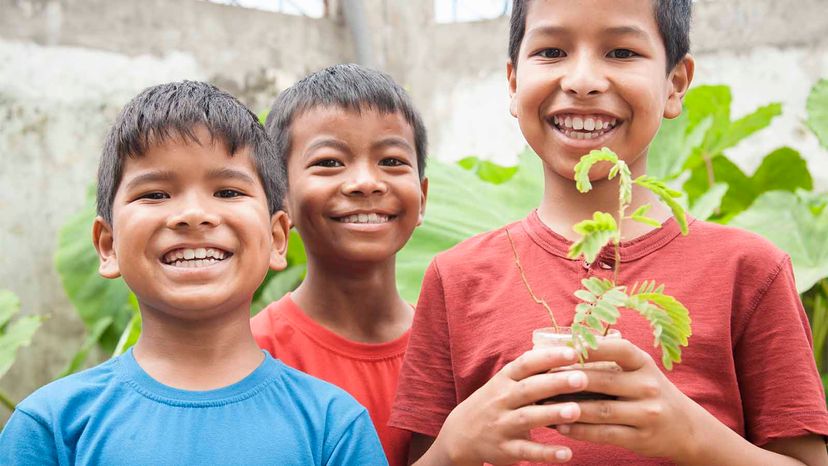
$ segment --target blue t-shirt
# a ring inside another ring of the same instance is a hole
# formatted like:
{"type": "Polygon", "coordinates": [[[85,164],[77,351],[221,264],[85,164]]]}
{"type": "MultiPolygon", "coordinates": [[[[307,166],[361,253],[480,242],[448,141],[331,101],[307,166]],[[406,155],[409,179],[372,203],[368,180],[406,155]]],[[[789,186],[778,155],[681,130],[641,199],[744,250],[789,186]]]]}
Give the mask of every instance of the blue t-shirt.
{"type": "Polygon", "coordinates": [[[130,351],[93,368],[51,383],[37,391],[20,403],[0,435],[0,464],[5,465],[212,465],[388,465],[366,409],[341,389],[286,366],[268,355],[257,369],[238,383],[211,391],[186,391],[163,385],[143,371],[130,351]]]}

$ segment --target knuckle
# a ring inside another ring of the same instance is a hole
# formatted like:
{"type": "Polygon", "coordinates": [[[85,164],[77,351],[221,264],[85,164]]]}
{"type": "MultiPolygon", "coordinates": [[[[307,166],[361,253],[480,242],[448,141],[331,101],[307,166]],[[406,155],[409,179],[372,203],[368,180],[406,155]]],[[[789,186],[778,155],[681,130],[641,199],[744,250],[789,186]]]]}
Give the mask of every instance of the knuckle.
{"type": "Polygon", "coordinates": [[[659,403],[655,403],[649,405],[645,407],[644,412],[648,418],[653,419],[661,417],[664,411],[664,407],[659,403]]]}
{"type": "Polygon", "coordinates": [[[657,381],[653,380],[647,380],[642,386],[642,392],[646,397],[653,398],[658,398],[661,394],[661,389],[660,385],[657,381]]]}
{"type": "Polygon", "coordinates": [[[612,417],[612,409],[611,405],[605,402],[600,402],[598,406],[598,415],[602,420],[606,420],[612,417]]]}

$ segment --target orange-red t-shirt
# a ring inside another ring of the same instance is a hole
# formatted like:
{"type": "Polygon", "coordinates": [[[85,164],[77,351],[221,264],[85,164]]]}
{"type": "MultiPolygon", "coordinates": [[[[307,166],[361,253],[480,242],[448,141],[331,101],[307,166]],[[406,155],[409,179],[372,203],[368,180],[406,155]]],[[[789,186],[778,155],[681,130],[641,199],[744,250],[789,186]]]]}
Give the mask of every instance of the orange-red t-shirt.
{"type": "MultiPolygon", "coordinates": [[[[665,375],[682,391],[726,425],[755,444],[764,445],[770,440],[811,434],[828,435],[828,417],[822,385],[814,363],[809,325],[796,290],[790,258],[760,236],[733,228],[692,220],[689,236],[681,236],[676,222],[671,219],[662,228],[620,245],[621,269],[619,283],[631,285],[649,278],[665,285],[665,292],[676,297],[690,309],[693,333],[678,365],[665,375]]],[[[534,211],[528,218],[504,228],[474,237],[435,258],[425,275],[400,380],[400,385],[390,424],[435,437],[449,412],[512,360],[532,347],[531,330],[551,325],[546,311],[532,300],[518,270],[505,229],[510,232],[533,293],[547,301],[560,325],[570,325],[577,302],[573,294],[585,276],[613,277],[613,251],[607,251],[592,264],[566,258],[571,243],[545,226],[534,211]]],[[[535,429],[531,434],[536,441],[571,446],[573,453],[572,465],[612,464],[663,465],[665,460],[642,458],[623,448],[579,442],[561,436],[551,429],[535,429]]],[[[632,311],[624,310],[617,326],[623,336],[660,361],[648,323],[632,311]]]]}
{"type": "Polygon", "coordinates": [[[319,325],[304,313],[288,294],[263,310],[251,320],[252,331],[259,346],[288,365],[340,387],[349,393],[368,410],[391,466],[407,465],[408,449],[411,435],[408,431],[388,426],[388,420],[397,385],[399,373],[409,336],[409,332],[392,341],[379,344],[366,344],[348,340],[319,325]]]}

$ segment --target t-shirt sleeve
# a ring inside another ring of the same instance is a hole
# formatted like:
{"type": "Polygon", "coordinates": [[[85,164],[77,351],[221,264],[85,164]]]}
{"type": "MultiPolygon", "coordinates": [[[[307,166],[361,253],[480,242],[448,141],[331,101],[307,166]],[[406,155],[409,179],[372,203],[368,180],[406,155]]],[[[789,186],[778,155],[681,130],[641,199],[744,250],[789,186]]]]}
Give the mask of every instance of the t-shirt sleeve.
{"type": "Polygon", "coordinates": [[[814,362],[811,334],[807,318],[797,292],[790,260],[786,255],[761,286],[741,324],[742,330],[736,336],[734,347],[735,363],[744,407],[745,427],[748,440],[760,446],[772,440],[812,434],[828,436],[828,416],[822,383],[814,362]]]}
{"type": "Polygon", "coordinates": [[[45,466],[58,464],[56,446],[53,434],[44,422],[17,408],[13,413],[0,434],[0,464],[7,466],[45,466]]]}
{"type": "Polygon", "coordinates": [[[415,314],[408,346],[400,374],[396,398],[388,425],[431,436],[436,437],[447,416],[457,404],[456,386],[452,368],[452,362],[445,296],[441,276],[435,259],[430,265],[425,274],[415,314]]]}
{"type": "Polygon", "coordinates": [[[359,466],[387,466],[388,463],[375,429],[367,412],[363,409],[361,413],[347,426],[327,457],[326,465],[359,466]]]}

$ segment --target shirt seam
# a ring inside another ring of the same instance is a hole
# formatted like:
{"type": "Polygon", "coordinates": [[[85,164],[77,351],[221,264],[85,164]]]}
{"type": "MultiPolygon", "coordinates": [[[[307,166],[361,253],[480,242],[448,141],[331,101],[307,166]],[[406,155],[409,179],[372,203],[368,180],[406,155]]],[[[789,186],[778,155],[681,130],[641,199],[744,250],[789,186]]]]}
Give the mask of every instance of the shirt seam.
{"type": "Polygon", "coordinates": [[[777,264],[765,280],[763,284],[759,289],[755,296],[751,301],[745,317],[742,321],[742,325],[738,330],[739,334],[736,340],[737,345],[741,340],[745,331],[759,307],[759,305],[764,299],[771,287],[778,277],[784,266],[789,260],[789,256],[785,255],[777,264]]]}
{"type": "MultiPolygon", "coordinates": [[[[449,325],[449,319],[450,313],[447,306],[445,288],[444,283],[438,262],[435,259],[434,264],[434,269],[437,276],[440,287],[440,296],[441,298],[443,311],[445,315],[446,329],[447,337],[448,354],[451,366],[455,405],[459,404],[457,388],[458,382],[456,378],[457,370],[454,359],[452,356],[453,352],[452,345],[451,325],[449,325]]],[[[441,423],[445,422],[445,418],[449,415],[447,413],[441,423]]]]}
{"type": "Polygon", "coordinates": [[[371,420],[367,410],[363,407],[361,412],[354,417],[343,430],[336,442],[331,449],[330,452],[325,459],[325,464],[328,464],[333,453],[342,442],[346,432],[350,430],[362,416],[368,415],[368,422],[373,426],[372,420],[371,420]]]}

